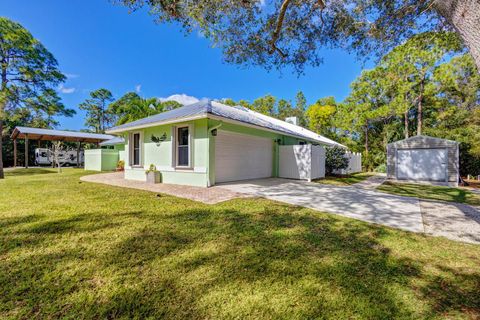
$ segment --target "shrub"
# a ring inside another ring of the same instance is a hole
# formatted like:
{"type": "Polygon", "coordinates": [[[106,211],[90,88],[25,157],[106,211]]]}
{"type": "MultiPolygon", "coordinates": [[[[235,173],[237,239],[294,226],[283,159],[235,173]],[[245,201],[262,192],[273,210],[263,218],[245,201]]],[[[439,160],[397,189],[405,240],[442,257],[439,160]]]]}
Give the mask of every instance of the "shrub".
{"type": "Polygon", "coordinates": [[[331,147],[326,147],[326,156],[325,163],[326,173],[330,175],[335,170],[339,170],[348,168],[349,162],[348,158],[346,156],[346,150],[338,146],[331,147]]]}
{"type": "Polygon", "coordinates": [[[122,160],[119,160],[117,163],[117,167],[118,169],[122,169],[123,171],[125,164],[126,163],[122,160]]]}

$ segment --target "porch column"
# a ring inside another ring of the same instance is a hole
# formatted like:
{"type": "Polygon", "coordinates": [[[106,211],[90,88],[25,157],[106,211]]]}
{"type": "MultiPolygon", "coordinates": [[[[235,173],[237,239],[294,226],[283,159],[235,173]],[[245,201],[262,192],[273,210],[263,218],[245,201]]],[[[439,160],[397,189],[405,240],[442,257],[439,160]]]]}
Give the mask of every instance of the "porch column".
{"type": "Polygon", "coordinates": [[[17,141],[16,137],[13,141],[14,153],[14,167],[17,167],[17,141]]]}
{"type": "Polygon", "coordinates": [[[25,134],[25,168],[28,168],[28,146],[29,146],[28,142],[29,142],[28,138],[28,134],[25,134]]]}

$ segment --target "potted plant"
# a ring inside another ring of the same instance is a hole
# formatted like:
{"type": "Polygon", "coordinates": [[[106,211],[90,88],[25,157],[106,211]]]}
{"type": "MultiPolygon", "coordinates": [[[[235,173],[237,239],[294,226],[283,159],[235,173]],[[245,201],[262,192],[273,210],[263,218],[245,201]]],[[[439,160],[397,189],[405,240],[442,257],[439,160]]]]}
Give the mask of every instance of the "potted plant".
{"type": "Polygon", "coordinates": [[[147,171],[146,169],[147,183],[155,184],[156,183],[160,183],[160,171],[156,170],[156,166],[153,164],[152,163],[147,171]]]}
{"type": "Polygon", "coordinates": [[[117,163],[116,171],[120,172],[123,171],[124,171],[125,162],[123,160],[119,160],[117,163]]]}

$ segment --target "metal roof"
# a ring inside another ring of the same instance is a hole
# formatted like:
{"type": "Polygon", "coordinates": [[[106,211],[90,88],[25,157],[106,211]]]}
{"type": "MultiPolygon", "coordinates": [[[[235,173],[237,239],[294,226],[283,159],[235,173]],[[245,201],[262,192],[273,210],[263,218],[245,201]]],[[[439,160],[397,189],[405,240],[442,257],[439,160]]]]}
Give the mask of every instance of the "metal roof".
{"type": "Polygon", "coordinates": [[[125,142],[124,138],[120,137],[115,137],[109,140],[104,141],[99,144],[101,146],[108,146],[120,144],[124,144],[125,142]]]}
{"type": "Polygon", "coordinates": [[[28,136],[29,139],[36,140],[64,141],[71,141],[90,142],[94,143],[112,139],[116,137],[108,134],[86,133],[86,132],[56,130],[47,129],[26,127],[16,126],[11,135],[11,139],[24,139],[28,136]]]}
{"type": "Polygon", "coordinates": [[[309,130],[293,124],[267,116],[244,107],[240,106],[228,106],[216,101],[207,100],[203,100],[196,103],[165,112],[125,124],[106,130],[110,133],[116,133],[159,125],[166,123],[173,123],[196,118],[207,118],[211,115],[222,118],[227,120],[231,120],[278,132],[284,134],[324,144],[344,146],[332,140],[317,134],[309,130]]]}

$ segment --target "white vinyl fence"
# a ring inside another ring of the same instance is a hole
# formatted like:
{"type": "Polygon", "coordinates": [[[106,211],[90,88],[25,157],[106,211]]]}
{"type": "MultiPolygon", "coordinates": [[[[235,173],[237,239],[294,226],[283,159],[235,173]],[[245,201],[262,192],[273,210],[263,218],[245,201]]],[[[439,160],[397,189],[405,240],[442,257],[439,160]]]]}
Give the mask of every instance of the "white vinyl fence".
{"type": "Polygon", "coordinates": [[[346,156],[349,160],[349,165],[346,169],[336,170],[332,173],[344,175],[349,174],[360,172],[362,171],[362,157],[361,153],[346,152],[346,156]]]}
{"type": "Polygon", "coordinates": [[[322,146],[304,145],[290,145],[286,146],[279,146],[279,177],[285,178],[306,180],[310,181],[313,179],[321,178],[325,177],[325,150],[322,146]]]}

